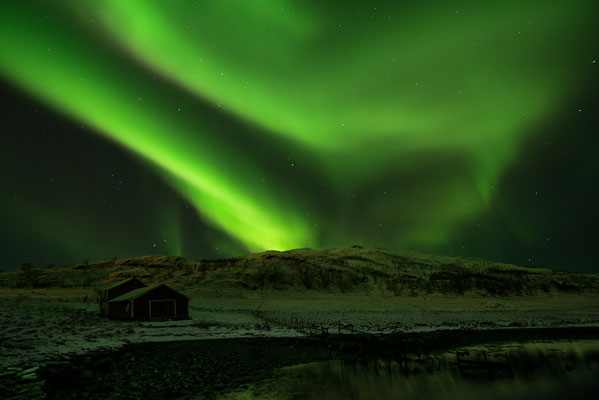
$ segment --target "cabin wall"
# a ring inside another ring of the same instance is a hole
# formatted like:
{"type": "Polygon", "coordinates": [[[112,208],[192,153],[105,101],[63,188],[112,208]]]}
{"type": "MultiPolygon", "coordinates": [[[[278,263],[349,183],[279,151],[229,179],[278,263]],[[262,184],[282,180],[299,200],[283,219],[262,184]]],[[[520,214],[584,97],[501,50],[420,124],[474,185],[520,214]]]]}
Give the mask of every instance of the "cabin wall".
{"type": "Polygon", "coordinates": [[[180,297],[176,299],[177,301],[177,319],[189,319],[188,306],[188,298],[184,296],[178,296],[180,297]]]}
{"type": "Polygon", "coordinates": [[[107,308],[107,316],[111,318],[122,319],[130,319],[130,311],[128,307],[130,305],[130,301],[122,301],[120,302],[106,303],[108,307],[107,308]]]}
{"type": "Polygon", "coordinates": [[[134,300],[134,319],[139,320],[150,320],[150,315],[149,311],[150,305],[150,300],[155,300],[174,299],[176,304],[176,315],[174,319],[189,319],[188,310],[188,298],[173,290],[165,286],[162,286],[149,293],[134,300]]]}
{"type": "Polygon", "coordinates": [[[132,280],[124,282],[120,285],[114,288],[107,290],[102,290],[100,293],[100,316],[109,316],[109,305],[107,301],[114,298],[138,288],[147,286],[140,281],[136,279],[132,279],[132,280]]]}
{"type": "Polygon", "coordinates": [[[140,298],[133,300],[134,308],[134,319],[139,320],[149,320],[149,304],[148,299],[145,295],[140,298]]]}

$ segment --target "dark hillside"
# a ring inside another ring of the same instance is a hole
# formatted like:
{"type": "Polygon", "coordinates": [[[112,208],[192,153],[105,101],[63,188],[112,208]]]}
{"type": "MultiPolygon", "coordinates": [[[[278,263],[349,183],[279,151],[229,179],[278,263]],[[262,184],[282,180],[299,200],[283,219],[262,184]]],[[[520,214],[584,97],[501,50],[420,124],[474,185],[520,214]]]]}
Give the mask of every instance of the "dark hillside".
{"type": "Polygon", "coordinates": [[[222,290],[246,291],[281,290],[337,292],[359,292],[392,295],[415,295],[429,293],[491,295],[526,295],[557,292],[572,293],[599,292],[599,278],[595,275],[558,272],[547,269],[523,267],[478,259],[458,258],[392,251],[374,247],[352,246],[348,248],[322,250],[300,249],[281,252],[269,251],[228,259],[193,261],[179,257],[165,256],[148,256],[41,269],[25,268],[19,272],[0,274],[0,285],[7,287],[100,287],[117,280],[134,276],[147,281],[167,281],[180,288],[217,291],[222,290]]]}

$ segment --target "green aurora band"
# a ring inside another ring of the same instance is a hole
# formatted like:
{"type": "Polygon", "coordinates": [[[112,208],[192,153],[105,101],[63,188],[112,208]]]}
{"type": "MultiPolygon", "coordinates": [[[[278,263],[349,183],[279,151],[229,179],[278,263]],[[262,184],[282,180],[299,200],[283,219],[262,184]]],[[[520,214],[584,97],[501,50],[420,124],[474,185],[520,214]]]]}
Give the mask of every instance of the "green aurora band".
{"type": "MultiPolygon", "coordinates": [[[[433,248],[446,242],[457,224],[487,210],[500,175],[521,155],[521,145],[578,90],[570,76],[583,74],[590,56],[584,47],[595,29],[597,8],[594,1],[418,2],[323,2],[275,0],[252,1],[240,0],[205,1],[89,0],[21,1],[5,0],[0,3],[0,74],[11,83],[60,112],[148,160],[165,181],[186,198],[206,220],[239,243],[247,251],[329,246],[369,240],[393,247],[433,248]],[[213,106],[225,118],[237,118],[260,143],[283,141],[311,160],[290,159],[288,170],[304,168],[330,186],[325,194],[302,193],[303,187],[290,181],[268,186],[262,181],[285,180],[265,162],[222,140],[218,128],[198,123],[199,117],[180,100],[189,96],[213,106]],[[385,179],[390,169],[419,180],[425,157],[438,157],[428,182],[414,194],[405,183],[390,181],[376,186],[377,194],[368,191],[371,183],[385,179]],[[339,211],[318,208],[319,201],[326,195],[339,211]],[[352,202],[356,194],[369,198],[358,207],[352,202]],[[359,213],[364,224],[345,223],[359,213]],[[378,237],[372,227],[385,227],[378,237]]],[[[182,253],[176,219],[163,221],[176,254],[182,253]]]]}

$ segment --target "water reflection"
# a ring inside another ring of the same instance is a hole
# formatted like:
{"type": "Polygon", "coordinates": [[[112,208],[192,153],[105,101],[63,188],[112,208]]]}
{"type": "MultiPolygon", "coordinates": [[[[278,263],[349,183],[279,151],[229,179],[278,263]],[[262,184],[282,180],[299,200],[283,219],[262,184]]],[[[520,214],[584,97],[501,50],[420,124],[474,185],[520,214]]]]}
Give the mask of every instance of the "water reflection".
{"type": "Polygon", "coordinates": [[[536,343],[464,348],[450,352],[409,357],[399,360],[372,360],[364,362],[330,361],[307,364],[284,368],[276,379],[258,384],[242,392],[232,393],[225,398],[238,398],[307,399],[477,399],[590,399],[599,398],[599,341],[536,343]]]}

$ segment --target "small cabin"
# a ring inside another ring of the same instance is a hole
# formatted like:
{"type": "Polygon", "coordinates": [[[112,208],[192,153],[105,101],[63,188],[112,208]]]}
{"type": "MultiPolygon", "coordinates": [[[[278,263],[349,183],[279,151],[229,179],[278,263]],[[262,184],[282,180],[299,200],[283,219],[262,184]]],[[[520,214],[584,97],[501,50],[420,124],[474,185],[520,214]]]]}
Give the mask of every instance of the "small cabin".
{"type": "Polygon", "coordinates": [[[106,314],[109,318],[136,320],[146,320],[157,321],[173,319],[189,319],[188,306],[189,301],[188,297],[178,292],[164,284],[159,284],[154,286],[138,288],[107,301],[106,314]]]}
{"type": "Polygon", "coordinates": [[[135,278],[131,278],[124,281],[119,282],[104,289],[100,291],[100,315],[107,316],[108,305],[108,301],[131,291],[137,289],[142,288],[147,286],[144,283],[135,278]]]}

